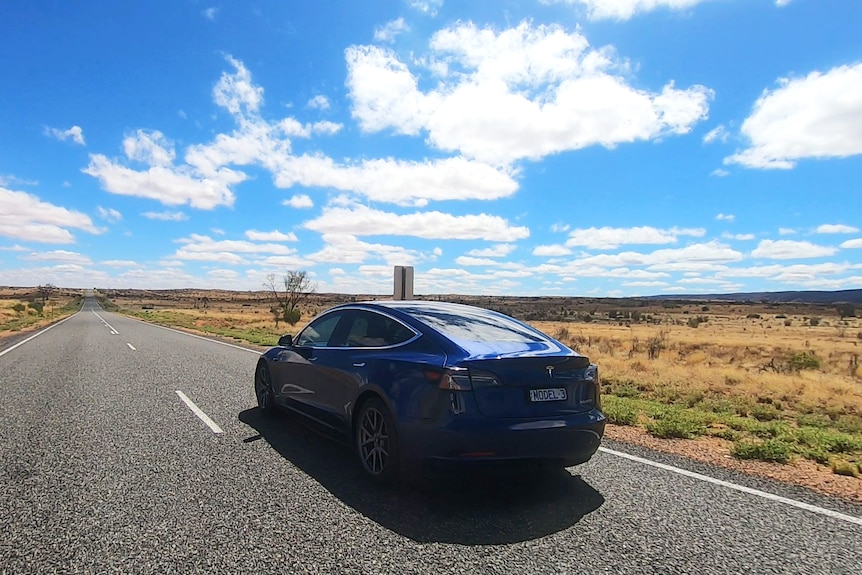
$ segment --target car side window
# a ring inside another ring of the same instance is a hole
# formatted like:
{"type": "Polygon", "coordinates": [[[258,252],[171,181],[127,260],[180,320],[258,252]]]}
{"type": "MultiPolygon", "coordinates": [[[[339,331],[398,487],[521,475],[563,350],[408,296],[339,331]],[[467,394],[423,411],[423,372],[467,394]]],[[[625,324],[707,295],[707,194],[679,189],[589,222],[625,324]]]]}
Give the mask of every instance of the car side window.
{"type": "Polygon", "coordinates": [[[339,313],[330,313],[311,322],[297,337],[295,345],[301,347],[326,347],[338,323],[341,319],[343,314],[339,313]]]}
{"type": "Polygon", "coordinates": [[[359,310],[353,310],[350,315],[352,320],[345,342],[341,344],[350,347],[387,347],[406,341],[415,335],[414,332],[399,322],[388,317],[374,312],[359,310]]]}

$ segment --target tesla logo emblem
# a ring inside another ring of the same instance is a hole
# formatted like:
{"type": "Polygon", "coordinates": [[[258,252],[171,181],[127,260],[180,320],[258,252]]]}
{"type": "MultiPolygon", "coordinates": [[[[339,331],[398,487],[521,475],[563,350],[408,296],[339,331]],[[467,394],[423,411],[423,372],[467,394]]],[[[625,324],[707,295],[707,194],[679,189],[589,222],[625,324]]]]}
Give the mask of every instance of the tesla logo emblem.
{"type": "Polygon", "coordinates": [[[549,378],[553,378],[554,367],[552,366],[546,366],[545,370],[546,369],[547,370],[549,378]]]}

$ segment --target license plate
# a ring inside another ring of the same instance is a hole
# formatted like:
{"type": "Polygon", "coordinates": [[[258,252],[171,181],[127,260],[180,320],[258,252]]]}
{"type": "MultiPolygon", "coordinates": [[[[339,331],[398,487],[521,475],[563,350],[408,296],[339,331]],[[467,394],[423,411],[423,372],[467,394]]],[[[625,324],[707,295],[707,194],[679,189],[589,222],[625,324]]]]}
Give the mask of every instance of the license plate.
{"type": "Polygon", "coordinates": [[[567,393],[565,388],[548,388],[546,389],[533,389],[529,390],[529,397],[531,402],[563,401],[567,399],[567,393]]]}

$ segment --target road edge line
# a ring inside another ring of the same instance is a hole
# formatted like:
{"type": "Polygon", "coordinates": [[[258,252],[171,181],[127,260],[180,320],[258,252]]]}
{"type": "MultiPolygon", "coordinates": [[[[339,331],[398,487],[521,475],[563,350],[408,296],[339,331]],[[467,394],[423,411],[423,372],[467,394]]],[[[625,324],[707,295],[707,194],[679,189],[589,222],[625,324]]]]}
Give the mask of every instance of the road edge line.
{"type": "Polygon", "coordinates": [[[1,351],[0,352],[0,358],[6,354],[41,335],[51,329],[65,322],[81,312],[81,309],[73,314],[57,322],[52,324],[19,342],[1,351]]]}
{"type": "Polygon", "coordinates": [[[862,526],[862,518],[849,515],[814,505],[770,493],[708,476],[681,468],[604,447],[599,447],[599,451],[674,473],[755,496],[840,520],[862,526]]]}
{"type": "Polygon", "coordinates": [[[151,326],[176,333],[199,339],[210,342],[255,354],[261,355],[264,351],[251,349],[236,345],[221,341],[220,340],[191,333],[150,322],[134,317],[121,314],[119,316],[129,319],[151,326]]]}

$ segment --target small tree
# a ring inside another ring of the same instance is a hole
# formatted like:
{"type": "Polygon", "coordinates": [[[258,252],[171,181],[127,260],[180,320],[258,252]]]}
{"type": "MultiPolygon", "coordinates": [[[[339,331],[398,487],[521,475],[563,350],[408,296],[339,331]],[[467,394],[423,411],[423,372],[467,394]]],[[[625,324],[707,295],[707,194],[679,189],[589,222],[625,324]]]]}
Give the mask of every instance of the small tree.
{"type": "Polygon", "coordinates": [[[317,290],[317,284],[312,282],[306,271],[302,270],[289,270],[286,275],[282,277],[282,282],[277,282],[275,274],[268,274],[264,287],[270,291],[277,304],[271,310],[274,316],[277,329],[280,318],[290,325],[295,325],[302,315],[297,306],[317,290]],[[283,291],[279,285],[283,283],[283,291]]]}
{"type": "Polygon", "coordinates": [[[19,316],[23,313],[26,308],[25,308],[24,304],[23,304],[19,302],[14,304],[13,304],[12,308],[19,316]]]}
{"type": "Polygon", "coordinates": [[[53,293],[57,287],[50,283],[45,283],[47,284],[37,286],[37,291],[42,301],[43,306],[47,303],[53,293]]]}

